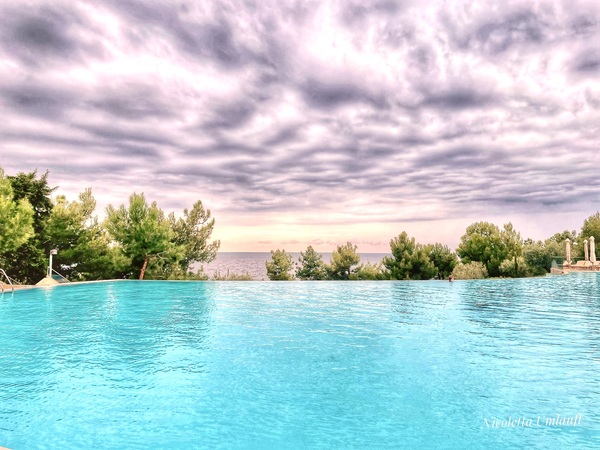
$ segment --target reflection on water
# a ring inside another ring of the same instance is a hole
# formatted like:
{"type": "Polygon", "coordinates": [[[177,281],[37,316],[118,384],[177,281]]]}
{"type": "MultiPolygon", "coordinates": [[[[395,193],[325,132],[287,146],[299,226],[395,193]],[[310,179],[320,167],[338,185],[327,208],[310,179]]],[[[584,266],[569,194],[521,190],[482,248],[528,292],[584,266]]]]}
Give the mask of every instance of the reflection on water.
{"type": "Polygon", "coordinates": [[[569,276],[516,280],[389,282],[186,283],[129,281],[68,286],[20,292],[0,300],[1,341],[0,364],[0,444],[14,448],[146,448],[149,442],[158,448],[595,448],[600,435],[600,409],[597,398],[600,387],[600,300],[598,274],[574,274],[569,276]],[[485,428],[484,421],[557,416],[582,416],[581,427],[485,428]]]}

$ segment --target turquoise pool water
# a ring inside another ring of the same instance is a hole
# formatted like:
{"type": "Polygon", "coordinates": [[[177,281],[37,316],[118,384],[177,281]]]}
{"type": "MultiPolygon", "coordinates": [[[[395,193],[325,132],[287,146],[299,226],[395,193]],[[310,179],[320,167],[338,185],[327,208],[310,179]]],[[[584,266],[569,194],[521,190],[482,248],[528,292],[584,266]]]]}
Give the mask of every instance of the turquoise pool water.
{"type": "Polygon", "coordinates": [[[600,436],[600,277],[594,273],[535,279],[456,282],[234,282],[202,283],[126,281],[64,286],[5,294],[0,301],[0,445],[16,449],[120,448],[331,449],[599,448],[600,436]]]}

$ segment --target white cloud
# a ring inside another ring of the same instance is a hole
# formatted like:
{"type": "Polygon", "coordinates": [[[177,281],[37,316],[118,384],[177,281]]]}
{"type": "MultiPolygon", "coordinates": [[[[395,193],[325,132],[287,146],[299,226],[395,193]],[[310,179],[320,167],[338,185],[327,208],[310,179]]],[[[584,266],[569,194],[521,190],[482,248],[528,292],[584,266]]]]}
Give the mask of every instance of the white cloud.
{"type": "Polygon", "coordinates": [[[390,238],[405,230],[416,237],[455,245],[466,226],[475,220],[513,221],[540,239],[571,226],[574,214],[583,219],[600,208],[596,164],[600,136],[600,11],[596,2],[432,2],[411,5],[392,1],[258,2],[220,1],[198,4],[106,0],[90,3],[36,1],[26,10],[0,5],[0,136],[0,163],[7,173],[50,169],[50,182],[72,198],[85,187],[93,187],[100,207],[125,202],[132,191],[143,192],[167,211],[188,207],[199,198],[213,211],[224,249],[263,247],[297,239],[297,247],[321,239],[324,244],[352,239],[384,252],[390,238]]]}

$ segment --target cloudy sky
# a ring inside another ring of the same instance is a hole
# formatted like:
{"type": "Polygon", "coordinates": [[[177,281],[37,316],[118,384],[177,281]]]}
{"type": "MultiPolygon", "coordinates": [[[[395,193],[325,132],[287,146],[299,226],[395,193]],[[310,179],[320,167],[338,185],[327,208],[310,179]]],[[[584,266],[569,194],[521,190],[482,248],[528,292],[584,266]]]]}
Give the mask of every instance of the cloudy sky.
{"type": "Polygon", "coordinates": [[[518,1],[508,2],[373,0],[265,0],[161,1],[139,0],[49,1],[0,0],[0,163],[7,174],[49,170],[50,183],[71,200],[86,187],[92,187],[101,217],[106,205],[126,203],[131,192],[142,192],[166,211],[179,213],[200,198],[216,219],[215,235],[225,251],[304,250],[308,244],[329,252],[335,243],[355,242],[362,252],[389,250],[389,239],[405,231],[422,243],[438,241],[455,248],[466,227],[474,221],[512,222],[525,238],[543,239],[563,229],[579,229],[584,219],[600,208],[600,3],[596,1],[518,1]]]}

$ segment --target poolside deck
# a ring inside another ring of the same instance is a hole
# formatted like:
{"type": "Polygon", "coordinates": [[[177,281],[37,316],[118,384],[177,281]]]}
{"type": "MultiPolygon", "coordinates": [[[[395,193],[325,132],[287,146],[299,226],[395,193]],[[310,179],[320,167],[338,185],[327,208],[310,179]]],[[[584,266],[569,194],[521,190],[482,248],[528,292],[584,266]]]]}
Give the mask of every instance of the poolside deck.
{"type": "Polygon", "coordinates": [[[600,262],[583,261],[579,261],[575,264],[564,264],[560,267],[550,269],[552,274],[564,274],[572,272],[600,272],[600,262]]]}

